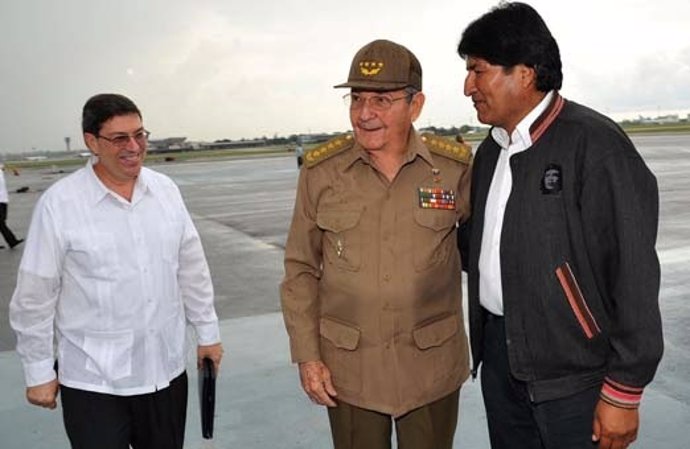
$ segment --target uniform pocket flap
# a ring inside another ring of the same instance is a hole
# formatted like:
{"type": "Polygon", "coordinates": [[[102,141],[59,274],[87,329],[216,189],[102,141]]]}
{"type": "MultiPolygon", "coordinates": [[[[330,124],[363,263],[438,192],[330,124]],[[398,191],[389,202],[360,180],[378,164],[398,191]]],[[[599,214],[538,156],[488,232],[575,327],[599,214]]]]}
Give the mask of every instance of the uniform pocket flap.
{"type": "Polygon", "coordinates": [[[341,232],[352,228],[356,226],[360,219],[361,211],[355,211],[350,210],[346,211],[325,211],[317,213],[317,225],[321,228],[333,232],[341,232]]]}
{"type": "Polygon", "coordinates": [[[457,315],[451,315],[444,318],[434,321],[416,329],[413,332],[413,338],[418,348],[422,349],[426,349],[431,347],[440,346],[446,341],[456,334],[458,330],[457,315]]]}
{"type": "Polygon", "coordinates": [[[355,350],[358,346],[361,334],[360,330],[352,326],[327,318],[322,318],[320,322],[320,332],[322,336],[332,342],[336,347],[348,350],[355,350]]]}
{"type": "Polygon", "coordinates": [[[415,220],[419,225],[434,230],[440,230],[450,228],[455,226],[457,222],[457,219],[455,211],[451,211],[434,209],[416,209],[414,214],[415,220]]]}

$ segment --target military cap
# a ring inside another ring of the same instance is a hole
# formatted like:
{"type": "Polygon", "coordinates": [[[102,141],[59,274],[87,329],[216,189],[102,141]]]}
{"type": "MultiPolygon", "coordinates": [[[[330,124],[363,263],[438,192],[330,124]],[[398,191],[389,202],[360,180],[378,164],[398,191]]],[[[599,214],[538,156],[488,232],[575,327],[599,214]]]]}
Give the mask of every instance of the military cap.
{"type": "Polygon", "coordinates": [[[421,64],[413,53],[405,47],[388,40],[376,40],[361,48],[356,54],[352,62],[347,82],[333,86],[337,88],[345,87],[377,91],[384,91],[401,89],[407,87],[412,87],[420,91],[422,90],[422,73],[421,64]]]}

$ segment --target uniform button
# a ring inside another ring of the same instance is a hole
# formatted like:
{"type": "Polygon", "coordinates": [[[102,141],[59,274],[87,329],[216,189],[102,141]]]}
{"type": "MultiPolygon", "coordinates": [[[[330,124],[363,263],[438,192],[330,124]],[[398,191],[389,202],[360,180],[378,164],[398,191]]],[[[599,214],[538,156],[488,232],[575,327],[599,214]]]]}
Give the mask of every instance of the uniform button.
{"type": "Polygon", "coordinates": [[[506,342],[507,345],[510,345],[511,344],[511,340],[509,339],[507,339],[506,342]]]}
{"type": "Polygon", "coordinates": [[[390,274],[385,274],[383,277],[385,281],[389,281],[391,278],[390,274]]]}
{"type": "Polygon", "coordinates": [[[390,349],[390,342],[386,342],[384,346],[386,350],[387,349],[390,349]]]}

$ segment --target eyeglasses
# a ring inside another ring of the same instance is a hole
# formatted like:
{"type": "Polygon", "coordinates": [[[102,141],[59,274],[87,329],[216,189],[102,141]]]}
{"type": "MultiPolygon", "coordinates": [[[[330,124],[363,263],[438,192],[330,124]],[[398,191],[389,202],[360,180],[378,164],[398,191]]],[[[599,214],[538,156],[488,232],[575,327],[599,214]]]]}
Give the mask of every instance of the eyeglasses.
{"type": "Polygon", "coordinates": [[[390,109],[394,102],[405,99],[410,98],[413,94],[408,93],[403,96],[395,98],[385,95],[374,95],[369,97],[365,97],[359,93],[352,92],[343,96],[344,103],[353,110],[361,109],[368,103],[370,109],[379,112],[385,111],[390,109]]]}
{"type": "Polygon", "coordinates": [[[110,138],[97,134],[96,137],[103,139],[109,142],[115,146],[119,148],[125,148],[129,143],[131,139],[134,139],[136,143],[140,146],[144,146],[148,142],[148,138],[151,133],[147,130],[142,130],[132,135],[126,134],[122,135],[118,135],[114,137],[110,138]]]}

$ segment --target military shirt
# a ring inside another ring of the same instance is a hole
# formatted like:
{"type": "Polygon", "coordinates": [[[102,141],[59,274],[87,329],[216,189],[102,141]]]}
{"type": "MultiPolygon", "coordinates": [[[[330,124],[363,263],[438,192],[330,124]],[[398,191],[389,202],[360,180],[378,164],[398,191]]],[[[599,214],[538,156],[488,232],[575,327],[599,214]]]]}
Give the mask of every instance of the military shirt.
{"type": "Polygon", "coordinates": [[[285,252],[285,277],[281,285],[281,300],[294,363],[322,360],[331,371],[339,399],[356,406],[397,416],[441,398],[458,388],[469,374],[468,350],[461,304],[461,263],[456,244],[458,223],[468,219],[471,152],[467,147],[436,136],[420,135],[413,130],[410,134],[404,164],[391,182],[375,169],[367,152],[355,142],[352,135],[341,136],[305,154],[305,165],[300,174],[293,217],[285,252]]]}

